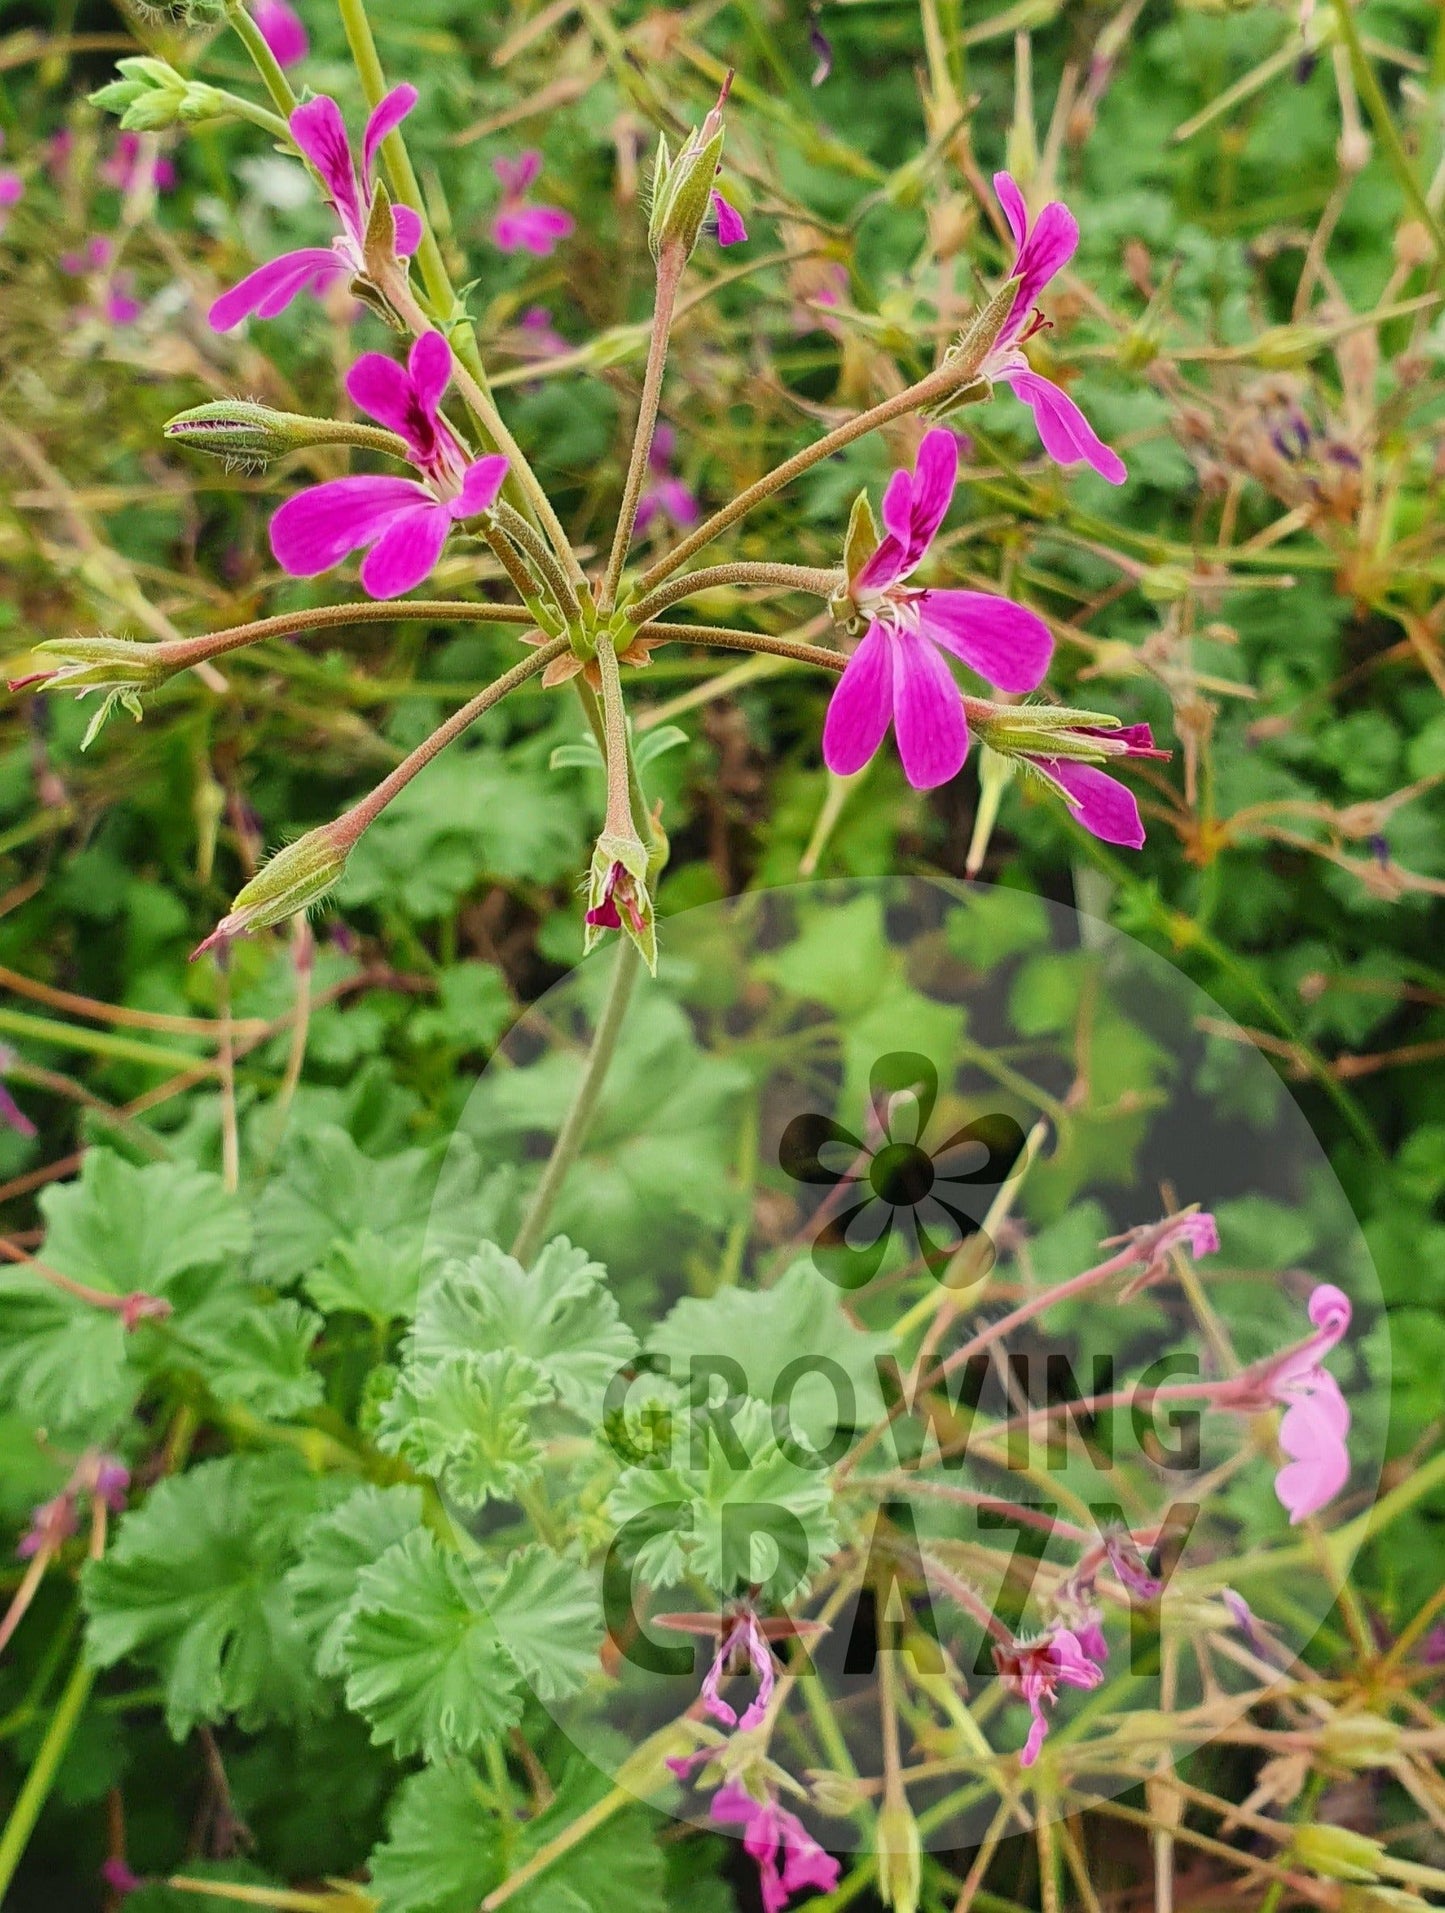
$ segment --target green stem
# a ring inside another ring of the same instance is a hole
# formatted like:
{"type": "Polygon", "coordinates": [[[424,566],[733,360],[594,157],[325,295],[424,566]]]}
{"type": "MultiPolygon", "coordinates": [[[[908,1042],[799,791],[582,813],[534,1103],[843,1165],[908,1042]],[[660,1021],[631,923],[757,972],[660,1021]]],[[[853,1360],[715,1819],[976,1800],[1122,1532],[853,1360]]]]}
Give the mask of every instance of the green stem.
{"type": "Polygon", "coordinates": [[[601,684],[604,754],[607,784],[606,832],[612,836],[629,837],[635,834],[632,809],[630,774],[632,760],[617,658],[611,643],[605,640],[598,645],[596,658],[601,684]]]}
{"type": "Polygon", "coordinates": [[[282,117],[226,89],[218,89],[235,115],[255,125],[279,142],[289,147],[292,143],[289,127],[282,117]]]}
{"type": "Polygon", "coordinates": [[[765,634],[748,632],[725,627],[648,622],[640,627],[639,635],[709,648],[732,649],[772,655],[816,666],[836,674],[842,672],[848,660],[842,653],[765,634]]]}
{"type": "Polygon", "coordinates": [[[283,121],[288,122],[297,105],[296,96],[267,42],[241,0],[226,0],[226,11],[229,24],[243,43],[283,121]]]}
{"type": "Polygon", "coordinates": [[[0,1903],[3,1903],[40,1814],[51,1791],[60,1764],[91,1691],[95,1674],[81,1655],[77,1660],[0,1838],[0,1903]]]}
{"type": "Polygon", "coordinates": [[[658,262],[655,300],[644,380],[626,480],[605,577],[599,596],[599,611],[604,617],[610,613],[633,533],[634,524],[653,440],[677,294],[687,257],[680,245],[664,245],[658,262]]]}
{"type": "Polygon", "coordinates": [[[1334,0],[1336,18],[1348,53],[1357,88],[1364,100],[1377,133],[1386,147],[1395,176],[1416,217],[1425,225],[1439,258],[1445,261],[1445,232],[1419,184],[1377,75],[1362,43],[1350,0],[1334,0]]]}
{"type": "Polygon", "coordinates": [[[527,1267],[540,1247],[547,1222],[568,1173],[580,1152],[602,1091],[642,959],[630,938],[618,937],[612,979],[572,1103],[568,1111],[511,1252],[516,1261],[527,1267]]]}
{"type": "Polygon", "coordinates": [[[661,610],[697,592],[734,585],[760,585],[807,593],[827,599],[832,597],[844,582],[841,570],[782,563],[756,562],[738,562],[703,568],[666,583],[638,603],[626,607],[630,622],[639,625],[655,618],[661,610]]]}
{"type": "Polygon", "coordinates": [[[570,623],[580,618],[581,610],[575,591],[552,552],[531,523],[505,501],[500,501],[494,509],[493,515],[499,527],[519,548],[536,569],[540,578],[551,592],[563,620],[570,623]]]}

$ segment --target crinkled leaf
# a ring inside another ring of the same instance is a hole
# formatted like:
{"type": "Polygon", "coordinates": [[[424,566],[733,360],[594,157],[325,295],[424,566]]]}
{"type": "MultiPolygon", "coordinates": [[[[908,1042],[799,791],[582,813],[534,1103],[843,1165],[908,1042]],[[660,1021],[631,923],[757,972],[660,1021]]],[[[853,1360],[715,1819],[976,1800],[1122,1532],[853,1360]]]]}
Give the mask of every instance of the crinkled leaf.
{"type": "Polygon", "coordinates": [[[420,1526],[423,1504],[421,1490],[408,1486],[382,1487],[366,1484],[357,1488],[347,1499],[308,1529],[301,1547],[301,1558],[286,1576],[286,1586],[297,1621],[314,1647],[318,1670],[327,1677],[342,1672],[342,1648],[346,1625],[357,1597],[360,1573],[420,1526]]]}
{"type": "Polygon", "coordinates": [[[233,1291],[221,1291],[211,1303],[178,1319],[173,1335],[174,1343],[196,1359],[211,1391],[221,1402],[236,1402],[267,1418],[286,1418],[314,1405],[322,1398],[322,1376],[309,1366],[309,1352],[322,1327],[321,1318],[288,1297],[263,1302],[233,1291]]]}
{"type": "Polygon", "coordinates": [[[603,1631],[600,1598],[595,1577],[578,1564],[536,1545],[511,1556],[500,1580],[485,1593],[486,1606],[507,1649],[538,1696],[548,1704],[578,1689],[595,1670],[603,1631]]]}
{"type": "Polygon", "coordinates": [[[377,1445],[436,1478],[467,1509],[511,1494],[533,1471],[541,1454],[529,1429],[533,1411],[553,1399],[553,1390],[538,1365],[505,1349],[481,1355],[453,1355],[412,1366],[403,1373],[381,1412],[376,1435],[377,1445]]]}

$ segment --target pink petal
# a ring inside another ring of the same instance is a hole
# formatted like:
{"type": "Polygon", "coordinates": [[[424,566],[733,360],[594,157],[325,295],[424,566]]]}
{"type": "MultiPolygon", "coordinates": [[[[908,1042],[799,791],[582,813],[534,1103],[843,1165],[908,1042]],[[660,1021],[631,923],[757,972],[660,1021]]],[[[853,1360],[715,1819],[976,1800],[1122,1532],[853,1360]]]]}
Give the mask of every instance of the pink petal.
{"type": "Polygon", "coordinates": [[[893,709],[893,672],[890,635],[883,625],[873,622],[845,668],[830,701],[823,732],[822,748],[825,765],[836,775],[850,775],[862,768],[874,755],[885,736],[893,709]]]}
{"type": "Polygon", "coordinates": [[[497,156],[493,162],[493,170],[508,197],[521,197],[540,175],[543,157],[537,149],[526,149],[515,158],[497,156]]]}
{"type": "Polygon", "coordinates": [[[360,577],[363,587],[372,598],[391,599],[416,587],[430,575],[440,556],[453,520],[447,508],[429,499],[392,518],[361,567],[360,577]]]}
{"type": "Polygon", "coordinates": [[[416,105],[419,96],[416,87],[403,83],[386,94],[369,116],[364,132],[363,147],[363,179],[369,189],[377,150],[382,141],[403,122],[416,105]]]}
{"type": "Polygon", "coordinates": [[[1052,656],[1053,641],[1045,621],[1024,606],[992,594],[960,590],[929,590],[918,604],[921,629],[996,688],[1013,694],[1031,691],[1042,681],[1052,656]]]}
{"type": "Polygon", "coordinates": [[[1102,841],[1136,849],[1143,846],[1145,835],[1136,800],[1128,787],[1095,766],[1075,761],[1039,758],[1038,766],[1066,795],[1075,819],[1102,841]]]}
{"type": "Polygon", "coordinates": [[[423,454],[425,448],[419,444],[416,429],[422,422],[417,418],[416,397],[411,380],[405,370],[383,354],[370,351],[360,357],[349,370],[345,382],[347,393],[355,404],[380,423],[403,436],[414,453],[423,454]]]}
{"type": "Polygon", "coordinates": [[[950,780],[962,767],[968,751],[968,731],[961,693],[939,651],[922,634],[899,630],[893,637],[894,716],[899,752],[908,781],[916,789],[930,789],[950,780]]]}
{"type": "Polygon", "coordinates": [[[488,510],[495,501],[508,470],[508,461],[505,456],[494,454],[475,461],[468,469],[464,477],[460,494],[449,505],[450,515],[455,519],[463,519],[488,510]]]}
{"type": "Polygon", "coordinates": [[[413,480],[377,475],[360,475],[332,481],[299,494],[284,503],[271,519],[270,540],[275,560],[292,576],[313,577],[332,568],[353,551],[380,535],[398,514],[416,509],[419,500],[432,505],[431,493],[413,480]]]}
{"type": "Polygon", "coordinates": [[[1314,1395],[1295,1402],[1287,1411],[1280,1426],[1279,1444],[1290,1460],[1276,1473],[1276,1493],[1295,1524],[1320,1510],[1339,1493],[1348,1479],[1350,1464],[1344,1437],[1349,1427],[1349,1411],[1332,1377],[1322,1375],[1321,1380],[1330,1385],[1314,1395]]]}
{"type": "Polygon", "coordinates": [[[512,243],[505,250],[525,250],[538,257],[548,257],[557,244],[574,230],[575,223],[571,216],[561,209],[543,205],[528,205],[517,208],[511,215],[500,215],[496,224],[506,226],[512,243]]]}
{"type": "Polygon", "coordinates": [[[956,484],[958,460],[958,441],[951,431],[935,429],[927,433],[920,445],[915,464],[906,560],[907,569],[911,570],[920,562],[947,514],[956,484]]]}
{"type": "Polygon", "coordinates": [[[1044,207],[1023,245],[1012,276],[1021,276],[1022,282],[1016,299],[1015,310],[1031,308],[1048,282],[1068,263],[1077,249],[1079,238],[1078,222],[1061,202],[1051,202],[1044,207]]]}
{"type": "Polygon", "coordinates": [[[348,270],[330,249],[302,249],[284,254],[262,265],[213,303],[208,316],[211,327],[218,332],[228,331],[253,312],[264,319],[274,317],[304,291],[318,292],[328,283],[348,270]]]}
{"type": "Polygon", "coordinates": [[[286,0],[256,0],[253,10],[256,25],[277,63],[284,69],[307,58],[310,48],[309,37],[302,21],[286,0]]]}
{"type": "Polygon", "coordinates": [[[330,96],[321,95],[297,108],[291,115],[290,128],[299,148],[315,167],[346,226],[358,239],[363,235],[364,226],[348,135],[340,109],[330,96]]]}
{"type": "Polygon", "coordinates": [[[1320,1284],[1312,1292],[1308,1306],[1309,1319],[1328,1337],[1323,1348],[1333,1347],[1348,1330],[1352,1317],[1352,1307],[1348,1296],[1339,1288],[1331,1284],[1320,1284]]]}
{"type": "Polygon", "coordinates": [[[1021,369],[1001,375],[1016,397],[1032,409],[1041,441],[1050,457],[1062,465],[1085,461],[1104,478],[1115,485],[1124,483],[1128,470],[1117,454],[1100,440],[1077,405],[1055,384],[1037,373],[1021,369]]]}
{"type": "Polygon", "coordinates": [[[1004,170],[993,175],[993,186],[1010,228],[1017,250],[1021,252],[1027,240],[1029,223],[1027,206],[1022,193],[1012,176],[1004,170]]]}
{"type": "Polygon", "coordinates": [[[712,194],[712,202],[717,224],[717,238],[719,246],[726,247],[747,241],[748,235],[742,216],[726,199],[721,192],[714,190],[712,194]]]}
{"type": "Polygon", "coordinates": [[[408,364],[409,377],[417,398],[429,418],[434,422],[440,402],[452,375],[452,352],[444,336],[438,331],[433,330],[422,334],[411,348],[408,364]]]}
{"type": "Polygon", "coordinates": [[[902,469],[894,472],[885,491],[881,507],[881,518],[885,528],[905,549],[909,538],[913,483],[912,474],[902,469]]]}
{"type": "Polygon", "coordinates": [[[392,207],[394,250],[398,258],[409,258],[420,245],[424,230],[423,221],[417,213],[407,206],[397,204],[392,207]]]}

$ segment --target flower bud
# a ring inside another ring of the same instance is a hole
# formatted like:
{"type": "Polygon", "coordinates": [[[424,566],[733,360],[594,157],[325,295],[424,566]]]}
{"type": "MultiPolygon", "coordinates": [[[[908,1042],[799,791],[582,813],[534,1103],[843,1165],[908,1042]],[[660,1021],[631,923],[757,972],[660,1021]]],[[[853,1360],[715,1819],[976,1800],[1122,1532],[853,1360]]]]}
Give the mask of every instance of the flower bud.
{"type": "Polygon", "coordinates": [[[1328,343],[1328,336],[1321,327],[1302,325],[1277,325],[1262,332],[1248,349],[1248,357],[1261,366],[1278,370],[1294,369],[1309,363],[1328,343]]]}
{"type": "Polygon", "coordinates": [[[638,837],[604,831],[597,841],[590,867],[584,955],[594,949],[604,929],[619,929],[635,944],[652,974],[656,972],[656,935],[654,909],[648,886],[648,852],[638,837]]]}
{"type": "Polygon", "coordinates": [[[339,824],[333,823],[307,833],[274,855],[236,895],[231,910],[192,954],[192,959],[229,941],[281,921],[318,903],[336,884],[344,872],[350,847],[339,824]]]}
{"type": "Polygon", "coordinates": [[[73,690],[80,694],[96,689],[129,699],[141,691],[154,690],[182,666],[173,659],[171,645],[98,635],[46,640],[34,647],[36,656],[47,660],[46,668],[9,682],[12,692],[34,686],[46,691],[73,690]]]}
{"type": "Polygon", "coordinates": [[[165,61],[149,57],[133,57],[117,62],[121,78],[104,85],[90,96],[91,103],[118,115],[123,129],[145,133],[227,117],[234,109],[223,93],[205,84],[188,80],[165,61]]]}
{"type": "Polygon", "coordinates": [[[1370,1883],[1378,1878],[1386,1850],[1382,1842],[1343,1827],[1308,1824],[1295,1829],[1288,1854],[1292,1860],[1323,1878],[1370,1883]]]}
{"type": "Polygon", "coordinates": [[[876,1828],[879,1894],[884,1904],[896,1913],[916,1913],[921,1887],[921,1844],[917,1822],[900,1790],[899,1797],[885,1804],[878,1816],[876,1828]]]}
{"type": "Polygon", "coordinates": [[[227,399],[206,403],[174,415],[163,428],[164,436],[208,454],[245,465],[262,466],[287,453],[320,445],[353,444],[405,460],[408,449],[399,435],[375,426],[281,412],[249,400],[227,399]]]}
{"type": "Polygon", "coordinates": [[[1357,1769],[1389,1767],[1399,1755],[1401,1743],[1401,1729],[1397,1723],[1377,1714],[1335,1715],[1321,1730],[1318,1742],[1319,1750],[1330,1760],[1340,1765],[1357,1769]]]}
{"type": "Polygon", "coordinates": [[[820,1811],[830,1818],[837,1819],[849,1818],[867,1803],[867,1795],[859,1780],[833,1770],[810,1770],[807,1776],[812,1797],[820,1811]]]}
{"type": "Polygon", "coordinates": [[[684,260],[692,255],[712,207],[712,199],[725,138],[722,113],[733,78],[729,72],[717,102],[698,129],[694,129],[676,156],[672,156],[665,136],[660,134],[652,182],[652,206],[648,232],[649,247],[655,259],[660,259],[665,249],[680,249],[684,260]]]}

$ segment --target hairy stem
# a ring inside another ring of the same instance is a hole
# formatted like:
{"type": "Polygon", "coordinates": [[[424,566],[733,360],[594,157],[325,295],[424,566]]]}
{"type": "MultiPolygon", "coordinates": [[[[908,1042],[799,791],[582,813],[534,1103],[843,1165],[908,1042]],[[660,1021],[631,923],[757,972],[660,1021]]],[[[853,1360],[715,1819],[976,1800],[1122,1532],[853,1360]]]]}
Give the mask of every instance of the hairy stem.
{"type": "Polygon", "coordinates": [[[627,607],[630,619],[638,624],[654,619],[661,610],[697,592],[732,585],[759,585],[806,593],[828,599],[837,591],[844,577],[841,570],[768,562],[738,562],[707,567],[687,574],[659,587],[640,602],[627,607]]]}
{"type": "Polygon", "coordinates": [[[630,542],[654,436],[676,298],[686,260],[684,250],[676,244],[665,246],[658,261],[654,311],[638,417],[623,494],[607,568],[599,596],[599,610],[604,617],[611,611],[630,542]]]}
{"type": "Polygon", "coordinates": [[[725,627],[648,622],[640,627],[639,636],[659,638],[707,648],[721,648],[769,654],[816,666],[834,673],[841,673],[848,661],[842,653],[765,634],[748,632],[725,627]]]}
{"type": "Polygon", "coordinates": [[[540,1247],[547,1222],[566,1177],[583,1144],[609,1068],[641,962],[637,948],[628,937],[618,937],[611,982],[574,1097],[510,1253],[523,1267],[529,1264],[540,1247]]]}
{"type": "Polygon", "coordinates": [[[500,501],[494,509],[493,515],[499,527],[532,563],[552,594],[562,618],[569,623],[580,618],[581,607],[571,583],[552,552],[531,523],[505,501],[500,501]]]}
{"type": "Polygon", "coordinates": [[[605,640],[598,645],[597,662],[601,685],[607,794],[606,833],[629,838],[635,834],[631,788],[632,762],[618,662],[612,645],[605,640]]]}
{"type": "Polygon", "coordinates": [[[459,601],[406,600],[399,602],[370,601],[309,609],[274,616],[191,639],[165,641],[158,647],[181,668],[203,659],[221,655],[271,637],[288,635],[301,631],[405,619],[430,621],[488,622],[534,624],[533,613],[523,606],[489,605],[459,601]]]}

